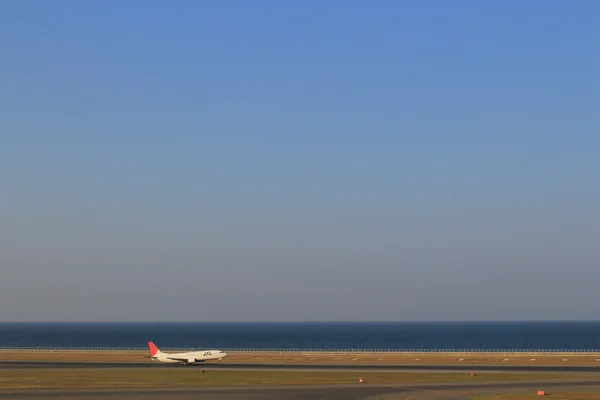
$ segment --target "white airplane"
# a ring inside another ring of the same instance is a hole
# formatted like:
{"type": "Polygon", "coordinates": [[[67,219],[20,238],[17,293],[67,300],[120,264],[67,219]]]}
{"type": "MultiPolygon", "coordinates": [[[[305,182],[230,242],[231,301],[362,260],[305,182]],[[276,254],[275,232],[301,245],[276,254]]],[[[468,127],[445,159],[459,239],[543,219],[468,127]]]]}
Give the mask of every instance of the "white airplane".
{"type": "Polygon", "coordinates": [[[151,353],[151,359],[155,361],[170,363],[182,363],[186,365],[192,364],[198,362],[203,362],[209,360],[222,360],[228,354],[220,350],[211,350],[177,353],[164,353],[152,342],[148,342],[151,353]]]}

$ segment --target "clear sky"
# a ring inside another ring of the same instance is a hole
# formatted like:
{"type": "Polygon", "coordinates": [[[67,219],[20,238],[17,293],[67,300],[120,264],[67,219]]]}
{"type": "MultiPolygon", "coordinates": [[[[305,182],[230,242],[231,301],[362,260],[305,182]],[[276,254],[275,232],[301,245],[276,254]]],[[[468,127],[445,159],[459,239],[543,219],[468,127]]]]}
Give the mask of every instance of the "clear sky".
{"type": "Polygon", "coordinates": [[[70,320],[75,321],[446,320],[600,319],[600,2],[591,0],[403,1],[287,1],[7,0],[0,4],[0,321],[70,320]]]}

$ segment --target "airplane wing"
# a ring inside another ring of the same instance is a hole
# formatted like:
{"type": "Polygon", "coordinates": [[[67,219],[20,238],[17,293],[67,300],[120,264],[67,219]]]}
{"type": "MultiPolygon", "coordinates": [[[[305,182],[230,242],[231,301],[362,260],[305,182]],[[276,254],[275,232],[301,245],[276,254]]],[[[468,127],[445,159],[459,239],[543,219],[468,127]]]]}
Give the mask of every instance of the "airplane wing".
{"type": "Polygon", "coordinates": [[[183,357],[169,357],[171,356],[167,357],[168,359],[173,360],[186,362],[191,358],[183,357]]]}

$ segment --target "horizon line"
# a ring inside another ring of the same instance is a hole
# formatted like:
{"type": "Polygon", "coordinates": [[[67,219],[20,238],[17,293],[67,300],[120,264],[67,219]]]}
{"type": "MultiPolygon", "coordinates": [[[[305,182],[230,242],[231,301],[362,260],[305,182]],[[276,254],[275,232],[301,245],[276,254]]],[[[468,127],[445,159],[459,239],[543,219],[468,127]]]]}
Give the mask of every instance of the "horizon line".
{"type": "Polygon", "coordinates": [[[259,320],[255,321],[247,320],[232,320],[220,321],[208,320],[204,321],[200,320],[150,320],[130,321],[108,320],[90,320],[84,321],[68,320],[12,321],[0,321],[0,324],[330,324],[334,323],[351,324],[363,323],[367,324],[372,323],[517,323],[572,322],[600,322],[600,319],[516,319],[512,320],[506,319],[500,319],[496,320],[488,319],[480,320],[330,320],[326,321],[314,320],[285,320],[281,321],[267,320],[259,320]]]}

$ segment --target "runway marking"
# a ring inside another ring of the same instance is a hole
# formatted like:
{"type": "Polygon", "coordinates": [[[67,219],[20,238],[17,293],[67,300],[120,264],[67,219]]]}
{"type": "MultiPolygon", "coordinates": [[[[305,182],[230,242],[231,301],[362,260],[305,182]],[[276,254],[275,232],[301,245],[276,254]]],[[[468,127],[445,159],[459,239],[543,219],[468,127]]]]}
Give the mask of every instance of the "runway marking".
{"type": "MultiPolygon", "coordinates": [[[[461,395],[458,390],[436,390],[418,389],[415,391],[421,391],[430,392],[424,397],[427,399],[431,398],[435,399],[440,397],[438,396],[445,396],[442,398],[446,399],[446,396],[451,395],[461,395]],[[429,396],[433,394],[434,398],[429,396]]],[[[424,394],[415,394],[404,397],[404,400],[417,400],[423,397],[424,394]]],[[[466,396],[470,393],[475,393],[475,391],[463,391],[461,396],[466,396]]]]}
{"type": "Polygon", "coordinates": [[[330,394],[328,395],[327,395],[323,397],[322,397],[318,400],[325,400],[329,398],[333,398],[332,397],[336,395],[334,394],[330,394]]]}

